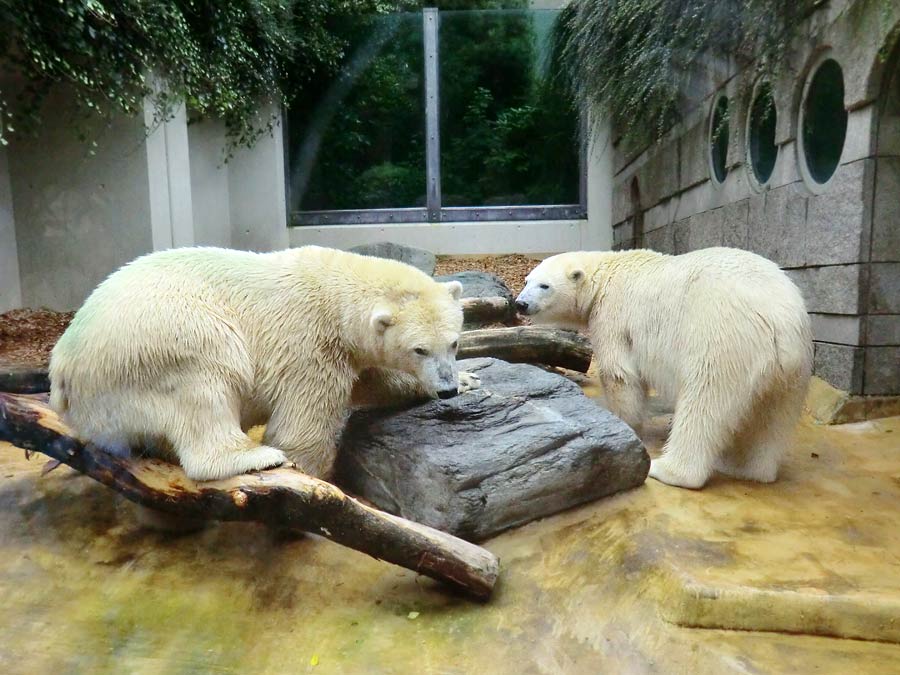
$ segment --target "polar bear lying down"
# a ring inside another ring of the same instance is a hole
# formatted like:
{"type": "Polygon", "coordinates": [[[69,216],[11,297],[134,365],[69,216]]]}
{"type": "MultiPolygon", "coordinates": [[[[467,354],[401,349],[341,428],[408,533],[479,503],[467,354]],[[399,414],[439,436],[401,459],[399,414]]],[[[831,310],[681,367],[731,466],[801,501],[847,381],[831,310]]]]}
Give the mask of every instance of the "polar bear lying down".
{"type": "Polygon", "coordinates": [[[661,457],[652,461],[649,475],[667,484],[700,489],[715,470],[737,478],[766,482],[775,481],[779,463],[801,411],[811,373],[812,349],[810,322],[799,290],[775,264],[750,252],[726,248],[710,248],[672,257],[648,250],[597,253],[587,252],[566,253],[546,259],[528,275],[526,287],[517,299],[517,309],[536,321],[590,332],[596,366],[611,410],[638,431],[644,419],[646,390],[651,387],[675,405],[673,425],[661,457]]]}
{"type": "Polygon", "coordinates": [[[150,445],[176,457],[189,477],[198,480],[217,479],[279,465],[289,459],[310,475],[327,477],[333,467],[337,436],[343,424],[358,375],[367,370],[367,382],[378,381],[381,391],[402,396],[456,396],[461,379],[464,389],[477,386],[477,378],[457,371],[455,356],[462,323],[459,282],[441,284],[409,265],[314,246],[262,254],[210,248],[175,249],[143,256],[112,274],[91,294],[53,350],[50,363],[51,405],[83,439],[115,452],[150,445]],[[247,436],[246,429],[267,422],[262,446],[247,436]]]}

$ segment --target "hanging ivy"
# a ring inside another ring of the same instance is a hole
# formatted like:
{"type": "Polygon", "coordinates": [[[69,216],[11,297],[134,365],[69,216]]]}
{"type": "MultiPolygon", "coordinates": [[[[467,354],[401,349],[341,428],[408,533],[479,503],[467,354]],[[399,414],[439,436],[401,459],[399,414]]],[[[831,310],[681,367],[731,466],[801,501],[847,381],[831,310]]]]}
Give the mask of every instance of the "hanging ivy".
{"type": "Polygon", "coordinates": [[[627,142],[638,146],[657,140],[680,119],[682,113],[695,105],[708,93],[709,72],[725,75],[735,59],[742,68],[752,64],[771,75],[788,46],[793,31],[820,1],[740,0],[573,0],[561,17],[555,35],[559,43],[561,73],[580,108],[609,119],[627,142]]]}
{"type": "Polygon", "coordinates": [[[1,82],[13,84],[0,92],[0,144],[6,144],[9,135],[34,131],[40,122],[43,102],[54,87],[69,86],[76,102],[73,118],[75,129],[83,129],[86,117],[143,114],[145,100],[151,101],[155,124],[170,117],[174,109],[184,102],[193,114],[218,118],[225,122],[230,147],[251,145],[261,134],[271,131],[274,120],[259,117],[258,112],[266,103],[287,103],[301,91],[310,76],[338,65],[345,44],[329,29],[332,21],[341,15],[387,11],[405,3],[382,0],[111,0],[5,0],[0,3],[0,62],[1,82]]]}

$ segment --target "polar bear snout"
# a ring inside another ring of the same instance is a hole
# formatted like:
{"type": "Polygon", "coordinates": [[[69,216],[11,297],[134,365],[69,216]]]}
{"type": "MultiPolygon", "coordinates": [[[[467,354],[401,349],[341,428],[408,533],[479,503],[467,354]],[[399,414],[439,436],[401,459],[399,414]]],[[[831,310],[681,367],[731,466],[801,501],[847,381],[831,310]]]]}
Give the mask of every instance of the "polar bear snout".
{"type": "Polygon", "coordinates": [[[454,388],[438,391],[437,393],[439,398],[443,400],[453,398],[457,396],[459,392],[457,387],[452,387],[454,388]]]}
{"type": "Polygon", "coordinates": [[[527,301],[517,299],[515,304],[517,312],[521,314],[526,315],[529,313],[529,309],[530,305],[527,301]]]}

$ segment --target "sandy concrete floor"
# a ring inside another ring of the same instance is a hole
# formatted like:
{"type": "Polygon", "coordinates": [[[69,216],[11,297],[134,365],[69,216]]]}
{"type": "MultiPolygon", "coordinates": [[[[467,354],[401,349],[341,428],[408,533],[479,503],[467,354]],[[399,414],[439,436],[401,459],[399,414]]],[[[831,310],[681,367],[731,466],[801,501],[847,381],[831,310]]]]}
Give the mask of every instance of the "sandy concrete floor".
{"type": "MultiPolygon", "coordinates": [[[[780,481],[767,486],[716,479],[700,493],[649,482],[641,488],[511,531],[484,544],[501,557],[502,575],[493,601],[482,606],[448,594],[428,580],[314,537],[283,540],[259,525],[217,524],[198,534],[176,537],[143,531],[136,526],[132,507],[107,489],[62,467],[42,478],[40,455],[26,462],[21,451],[0,443],[0,673],[90,672],[449,673],[900,673],[900,417],[840,427],[821,427],[804,420],[780,481]]],[[[646,438],[649,447],[658,448],[666,427],[661,416],[646,438]]]]}

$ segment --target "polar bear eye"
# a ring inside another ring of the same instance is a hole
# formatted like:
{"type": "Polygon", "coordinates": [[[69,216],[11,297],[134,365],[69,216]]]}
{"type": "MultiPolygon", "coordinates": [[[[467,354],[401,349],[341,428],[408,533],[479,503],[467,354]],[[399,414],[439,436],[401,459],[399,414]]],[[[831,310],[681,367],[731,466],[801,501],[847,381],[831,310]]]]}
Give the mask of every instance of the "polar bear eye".
{"type": "Polygon", "coordinates": [[[427,356],[429,353],[427,349],[419,347],[418,347],[414,349],[415,353],[421,356],[427,356]]]}
{"type": "Polygon", "coordinates": [[[543,290],[547,290],[549,289],[549,285],[547,284],[541,284],[540,283],[539,288],[543,290]]]}
{"type": "Polygon", "coordinates": [[[451,345],[451,349],[455,351],[458,347],[458,341],[454,341],[451,345]]]}

